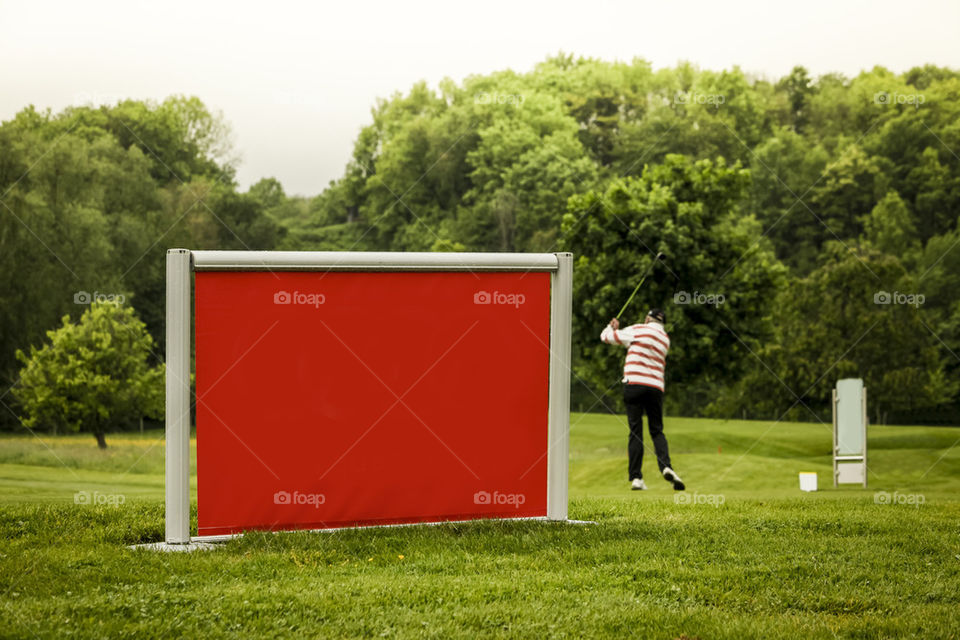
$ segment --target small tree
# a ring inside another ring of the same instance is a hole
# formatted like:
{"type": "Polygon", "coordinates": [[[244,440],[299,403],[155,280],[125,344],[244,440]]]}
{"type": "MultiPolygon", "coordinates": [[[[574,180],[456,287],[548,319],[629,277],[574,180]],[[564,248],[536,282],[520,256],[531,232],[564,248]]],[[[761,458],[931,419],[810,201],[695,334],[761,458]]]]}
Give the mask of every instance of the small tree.
{"type": "Polygon", "coordinates": [[[47,427],[66,432],[88,432],[94,435],[100,448],[106,448],[105,433],[142,417],[161,418],[163,413],[163,365],[151,367],[149,361],[153,340],[132,308],[113,303],[94,302],[75,325],[67,315],[62,318],[63,327],[47,332],[50,343],[38,348],[31,346],[29,357],[18,349],[17,357],[24,365],[20,372],[20,382],[13,393],[27,416],[20,419],[26,428],[47,427]]]}

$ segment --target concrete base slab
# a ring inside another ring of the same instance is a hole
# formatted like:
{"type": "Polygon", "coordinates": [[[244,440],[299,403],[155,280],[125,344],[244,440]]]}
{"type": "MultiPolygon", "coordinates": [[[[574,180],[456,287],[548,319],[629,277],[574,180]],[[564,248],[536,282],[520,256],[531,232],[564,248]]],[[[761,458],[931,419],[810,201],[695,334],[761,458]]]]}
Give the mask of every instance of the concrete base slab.
{"type": "MultiPolygon", "coordinates": [[[[244,534],[230,534],[226,535],[197,536],[192,538],[191,543],[177,544],[171,544],[164,542],[139,544],[129,546],[130,549],[138,550],[138,549],[167,552],[190,552],[198,550],[211,550],[219,548],[220,544],[242,536],[244,534]]],[[[596,525],[596,521],[572,520],[549,520],[541,517],[533,518],[503,519],[498,521],[531,520],[561,524],[584,525],[596,525]]],[[[389,525],[380,525],[381,528],[430,526],[446,524],[455,524],[477,522],[481,520],[470,520],[468,521],[459,521],[412,523],[389,525]]],[[[311,532],[324,533],[331,533],[345,530],[365,528],[378,528],[374,527],[351,527],[308,530],[275,531],[271,533],[311,532]]]]}

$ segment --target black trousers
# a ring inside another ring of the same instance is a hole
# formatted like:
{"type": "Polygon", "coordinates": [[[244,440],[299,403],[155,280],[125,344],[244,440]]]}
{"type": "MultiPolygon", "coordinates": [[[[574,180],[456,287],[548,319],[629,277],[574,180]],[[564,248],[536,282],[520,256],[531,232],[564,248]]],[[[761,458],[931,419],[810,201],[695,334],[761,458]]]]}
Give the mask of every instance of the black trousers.
{"type": "Polygon", "coordinates": [[[646,412],[649,432],[653,443],[660,472],[666,467],[671,467],[668,444],[663,429],[662,407],[663,403],[663,392],[653,387],[625,384],[624,395],[630,432],[628,443],[629,469],[629,480],[643,477],[641,468],[644,450],[642,433],[643,427],[643,416],[646,412]]]}

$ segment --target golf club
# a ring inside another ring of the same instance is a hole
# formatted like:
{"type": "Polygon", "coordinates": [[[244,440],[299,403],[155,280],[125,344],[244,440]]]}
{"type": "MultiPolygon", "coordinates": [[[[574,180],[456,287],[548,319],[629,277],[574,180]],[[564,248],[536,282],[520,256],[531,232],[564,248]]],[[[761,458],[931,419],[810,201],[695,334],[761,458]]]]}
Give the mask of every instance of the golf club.
{"type": "Polygon", "coordinates": [[[654,259],[643,275],[640,281],[616,316],[618,320],[622,315],[637,293],[647,277],[651,272],[653,268],[658,262],[667,259],[663,252],[659,252],[654,259]]]}

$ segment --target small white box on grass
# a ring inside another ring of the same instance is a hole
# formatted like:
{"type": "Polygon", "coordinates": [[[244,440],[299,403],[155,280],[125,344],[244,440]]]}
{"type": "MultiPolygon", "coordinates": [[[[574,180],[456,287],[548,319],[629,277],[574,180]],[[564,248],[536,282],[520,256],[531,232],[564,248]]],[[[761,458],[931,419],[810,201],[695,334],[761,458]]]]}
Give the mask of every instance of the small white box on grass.
{"type": "Polygon", "coordinates": [[[816,472],[799,472],[800,491],[812,492],[817,491],[818,477],[816,472]]]}

